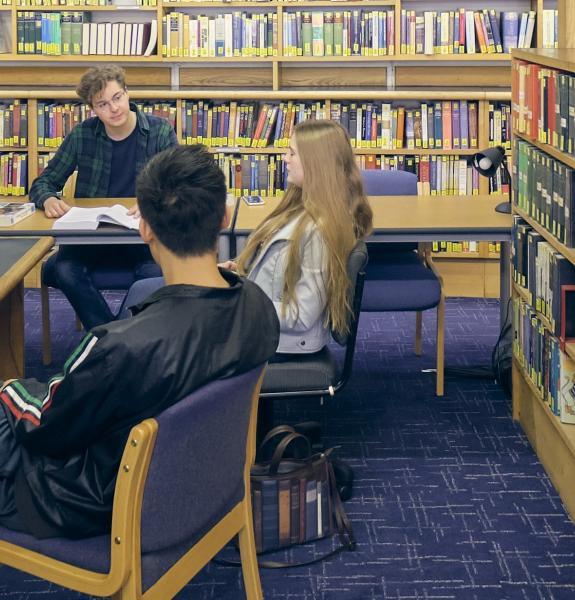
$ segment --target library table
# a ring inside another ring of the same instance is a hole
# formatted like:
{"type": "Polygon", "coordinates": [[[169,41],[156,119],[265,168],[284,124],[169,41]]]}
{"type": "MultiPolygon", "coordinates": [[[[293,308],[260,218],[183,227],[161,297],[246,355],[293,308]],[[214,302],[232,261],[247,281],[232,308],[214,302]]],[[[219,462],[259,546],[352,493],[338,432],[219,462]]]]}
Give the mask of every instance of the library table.
{"type": "MultiPolygon", "coordinates": [[[[104,224],[95,230],[53,230],[54,219],[47,218],[42,210],[36,210],[36,212],[15,225],[8,227],[0,227],[0,238],[14,236],[34,236],[51,235],[57,245],[83,245],[136,244],[143,243],[138,231],[108,224],[104,224]]],[[[90,208],[120,204],[128,208],[132,207],[135,203],[135,198],[105,198],[101,199],[91,198],[85,199],[66,200],[69,205],[90,208]]],[[[231,227],[221,232],[219,240],[219,253],[223,260],[230,258],[230,247],[231,227]]],[[[20,197],[11,197],[2,201],[23,202],[27,199],[20,197]]],[[[233,212],[232,223],[237,209],[237,199],[234,199],[234,205],[230,207],[233,212]]]]}
{"type": "Polygon", "coordinates": [[[24,376],[24,291],[23,280],[26,275],[47,253],[52,248],[54,241],[53,237],[4,238],[0,239],[0,380],[24,376]]]}
{"type": "MultiPolygon", "coordinates": [[[[510,245],[512,220],[511,215],[494,212],[495,206],[502,201],[501,196],[492,195],[482,196],[375,196],[368,198],[374,214],[373,224],[374,228],[369,241],[394,242],[430,242],[436,240],[463,241],[501,241],[500,264],[500,322],[502,326],[505,321],[510,294],[510,245]]],[[[249,206],[244,202],[240,202],[234,228],[234,237],[241,241],[279,204],[279,198],[268,198],[264,205],[249,206]]]]}

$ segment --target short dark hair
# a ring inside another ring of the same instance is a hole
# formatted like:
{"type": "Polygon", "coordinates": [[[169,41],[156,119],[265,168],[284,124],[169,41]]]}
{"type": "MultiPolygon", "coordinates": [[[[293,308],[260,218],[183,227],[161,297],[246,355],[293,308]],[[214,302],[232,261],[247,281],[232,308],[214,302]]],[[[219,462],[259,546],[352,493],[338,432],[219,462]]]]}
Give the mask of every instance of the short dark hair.
{"type": "Polygon", "coordinates": [[[82,77],[75,91],[82,101],[92,106],[94,97],[101,93],[110,81],[116,81],[122,89],[126,90],[125,73],[123,67],[113,64],[95,66],[87,70],[82,77]]]}
{"type": "Polygon", "coordinates": [[[177,146],[167,149],[153,157],[142,170],[136,181],[136,194],[141,214],[161,243],[177,256],[199,256],[215,249],[226,208],[226,181],[223,173],[205,146],[197,144],[190,146],[177,146]]]}

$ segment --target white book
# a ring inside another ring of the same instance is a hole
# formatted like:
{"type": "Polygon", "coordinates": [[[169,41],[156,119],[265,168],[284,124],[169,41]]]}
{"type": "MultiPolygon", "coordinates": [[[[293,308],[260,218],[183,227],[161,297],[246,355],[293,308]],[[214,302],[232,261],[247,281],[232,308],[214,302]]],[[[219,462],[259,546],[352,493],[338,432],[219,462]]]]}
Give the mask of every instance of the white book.
{"type": "Polygon", "coordinates": [[[224,44],[224,52],[226,57],[233,57],[233,17],[232,13],[226,13],[224,16],[224,27],[225,31],[224,44]]]}
{"type": "Polygon", "coordinates": [[[89,55],[96,55],[97,53],[98,23],[89,23],[90,32],[89,37],[89,55]]]}
{"type": "Polygon", "coordinates": [[[150,56],[154,50],[156,46],[157,42],[157,20],[153,19],[150,23],[150,35],[149,39],[148,44],[144,52],[144,56],[150,56]]]}
{"type": "Polygon", "coordinates": [[[130,55],[139,55],[138,47],[139,49],[139,43],[142,39],[143,27],[143,23],[134,23],[132,27],[131,44],[130,51],[130,55]]]}
{"type": "Polygon", "coordinates": [[[118,49],[118,55],[123,55],[124,53],[125,44],[126,28],[126,23],[122,21],[119,25],[118,49]]]}
{"type": "Polygon", "coordinates": [[[536,16],[535,11],[529,11],[529,15],[527,24],[526,29],[524,43],[524,48],[531,48],[532,39],[534,31],[536,16]]]}
{"type": "Polygon", "coordinates": [[[112,52],[111,53],[112,45],[112,23],[107,22],[106,24],[105,22],[105,54],[109,56],[112,52]]]}
{"type": "Polygon", "coordinates": [[[119,30],[119,23],[113,23],[112,26],[111,52],[112,55],[117,55],[119,54],[118,50],[119,30]]]}
{"type": "Polygon", "coordinates": [[[64,230],[96,230],[100,223],[108,223],[136,230],[139,228],[139,219],[127,214],[129,209],[119,204],[108,207],[97,207],[91,208],[77,207],[73,207],[64,215],[54,221],[53,229],[64,230]]]}
{"type": "Polygon", "coordinates": [[[133,31],[133,24],[131,23],[126,23],[125,41],[123,54],[126,55],[130,55],[131,53],[131,46],[133,31]]]}
{"type": "Polygon", "coordinates": [[[105,45],[106,27],[106,23],[102,22],[97,24],[97,41],[96,54],[101,55],[105,55],[105,45]]]}
{"type": "Polygon", "coordinates": [[[434,55],[434,46],[433,42],[435,26],[435,12],[431,11],[425,11],[424,14],[424,55],[434,55]]]}
{"type": "Polygon", "coordinates": [[[475,28],[473,10],[466,10],[465,15],[465,19],[466,35],[465,39],[466,47],[466,52],[469,54],[476,54],[475,28]]]}
{"type": "Polygon", "coordinates": [[[87,56],[90,52],[90,23],[82,23],[82,54],[87,56]]]}
{"type": "Polygon", "coordinates": [[[17,223],[35,212],[35,207],[34,203],[8,202],[0,202],[0,226],[4,227],[13,225],[17,223]]]}

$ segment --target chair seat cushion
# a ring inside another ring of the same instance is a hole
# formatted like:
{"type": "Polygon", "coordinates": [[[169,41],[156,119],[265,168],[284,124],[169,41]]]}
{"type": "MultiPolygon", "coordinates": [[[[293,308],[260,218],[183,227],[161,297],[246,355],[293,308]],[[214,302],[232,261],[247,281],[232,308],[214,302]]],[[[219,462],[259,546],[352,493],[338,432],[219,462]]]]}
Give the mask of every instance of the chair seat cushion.
{"type": "Polygon", "coordinates": [[[261,391],[263,393],[294,391],[316,391],[326,390],[338,382],[340,370],[332,353],[327,347],[314,354],[291,355],[290,360],[279,362],[270,362],[266,370],[261,391]]]}
{"type": "Polygon", "coordinates": [[[367,267],[362,304],[362,311],[379,311],[383,312],[400,311],[423,311],[437,306],[441,296],[441,287],[439,281],[431,269],[427,267],[416,253],[408,252],[389,255],[375,262],[370,262],[367,267]]]}
{"type": "Polygon", "coordinates": [[[110,535],[104,535],[91,538],[73,540],[65,538],[58,538],[38,539],[31,535],[11,530],[0,526],[0,540],[34,551],[77,567],[86,569],[105,574],[110,571],[110,535]]]}

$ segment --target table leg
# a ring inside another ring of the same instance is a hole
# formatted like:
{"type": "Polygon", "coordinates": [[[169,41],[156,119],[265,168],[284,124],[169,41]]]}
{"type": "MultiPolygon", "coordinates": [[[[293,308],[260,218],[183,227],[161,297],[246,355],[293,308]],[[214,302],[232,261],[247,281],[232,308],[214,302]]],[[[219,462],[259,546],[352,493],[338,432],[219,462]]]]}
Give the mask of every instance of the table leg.
{"type": "Polygon", "coordinates": [[[510,241],[502,241],[500,247],[501,248],[500,253],[500,329],[502,328],[507,317],[509,300],[511,291],[510,255],[510,241]]]}
{"type": "Polygon", "coordinates": [[[24,287],[22,281],[6,296],[0,300],[0,379],[23,377],[24,373],[24,287]]]}

